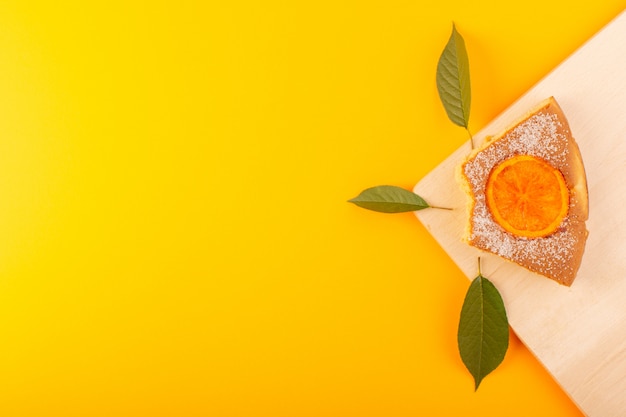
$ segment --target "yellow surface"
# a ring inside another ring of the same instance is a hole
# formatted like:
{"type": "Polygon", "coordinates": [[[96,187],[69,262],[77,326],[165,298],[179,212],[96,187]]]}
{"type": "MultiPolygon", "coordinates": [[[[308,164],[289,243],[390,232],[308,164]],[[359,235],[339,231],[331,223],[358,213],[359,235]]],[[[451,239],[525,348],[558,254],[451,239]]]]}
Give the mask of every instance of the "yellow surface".
{"type": "Polygon", "coordinates": [[[624,1],[605,1],[588,8],[571,7],[570,2],[437,2],[425,8],[417,1],[376,2],[196,1],[79,2],[1,2],[0,7],[0,393],[0,415],[7,416],[450,416],[579,416],[577,409],[521,343],[514,338],[504,362],[475,392],[456,350],[456,324],[468,282],[412,214],[386,215],[365,211],[345,202],[364,188],[382,183],[410,187],[466,140],[465,132],[448,122],[434,87],[436,62],[455,21],[468,46],[474,95],[470,125],[477,131],[623,9],[624,1]]]}

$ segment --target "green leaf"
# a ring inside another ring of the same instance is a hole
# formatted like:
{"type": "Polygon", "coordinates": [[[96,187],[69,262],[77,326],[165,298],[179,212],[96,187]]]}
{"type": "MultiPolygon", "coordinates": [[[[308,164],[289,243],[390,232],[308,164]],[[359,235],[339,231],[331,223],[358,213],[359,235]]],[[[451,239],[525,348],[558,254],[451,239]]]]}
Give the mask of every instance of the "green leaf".
{"type": "Polygon", "coordinates": [[[423,198],[412,192],[406,190],[400,187],[394,186],[384,185],[366,189],[360,193],[357,197],[350,199],[349,202],[353,203],[360,207],[378,212],[391,213],[395,213],[415,211],[430,207],[423,198]]]}
{"type": "Polygon", "coordinates": [[[496,287],[480,274],[473,280],[468,290],[461,312],[458,333],[458,344],[460,355],[465,365],[475,379],[475,388],[477,390],[483,378],[496,368],[502,361],[508,348],[509,338],[509,330],[507,317],[503,301],[496,287]]]}
{"type": "Polygon", "coordinates": [[[437,68],[437,74],[436,79],[439,95],[449,118],[455,124],[463,127],[468,128],[470,111],[471,95],[469,67],[469,61],[463,38],[457,31],[453,23],[452,33],[440,57],[437,68]]]}

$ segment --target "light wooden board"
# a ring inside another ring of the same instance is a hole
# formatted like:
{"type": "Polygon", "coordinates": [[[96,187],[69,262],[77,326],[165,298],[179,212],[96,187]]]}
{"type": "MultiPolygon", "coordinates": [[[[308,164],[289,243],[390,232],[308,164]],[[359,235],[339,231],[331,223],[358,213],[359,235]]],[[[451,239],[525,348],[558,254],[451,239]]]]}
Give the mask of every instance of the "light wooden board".
{"type": "Polygon", "coordinates": [[[590,233],[581,267],[572,288],[564,287],[500,258],[472,248],[461,241],[467,219],[466,198],[455,179],[455,168],[471,149],[469,143],[460,148],[416,185],[414,190],[433,205],[454,207],[453,211],[431,209],[416,212],[419,219],[467,276],[473,279],[477,274],[477,257],[482,256],[482,273],[493,281],[502,294],[512,328],[524,343],[536,356],[586,415],[594,417],[626,416],[626,12],[623,12],[552,72],[475,136],[476,143],[480,144],[485,136],[499,133],[545,98],[553,95],[562,107],[581,150],[587,174],[590,200],[590,216],[586,226],[590,233]]]}

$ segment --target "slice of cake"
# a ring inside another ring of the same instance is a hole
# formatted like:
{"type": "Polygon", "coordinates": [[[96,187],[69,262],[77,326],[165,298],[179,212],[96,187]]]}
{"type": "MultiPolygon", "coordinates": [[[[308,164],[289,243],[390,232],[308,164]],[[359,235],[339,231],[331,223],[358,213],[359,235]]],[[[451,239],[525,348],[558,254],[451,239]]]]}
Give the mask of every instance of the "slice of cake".
{"type": "Polygon", "coordinates": [[[464,239],[472,246],[495,254],[567,286],[571,285],[575,278],[581,262],[588,233],[585,223],[588,217],[588,196],[585,172],[579,149],[571,134],[567,120],[555,99],[551,97],[499,136],[488,138],[480,148],[474,150],[460,167],[460,176],[470,199],[468,224],[464,239]]]}

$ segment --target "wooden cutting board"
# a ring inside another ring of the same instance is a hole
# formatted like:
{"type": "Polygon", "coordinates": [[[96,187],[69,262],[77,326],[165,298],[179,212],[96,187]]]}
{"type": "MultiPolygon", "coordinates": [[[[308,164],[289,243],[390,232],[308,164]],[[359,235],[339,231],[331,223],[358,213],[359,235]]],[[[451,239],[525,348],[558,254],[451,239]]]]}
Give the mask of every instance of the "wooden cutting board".
{"type": "Polygon", "coordinates": [[[470,151],[469,142],[454,153],[416,185],[415,191],[433,205],[453,207],[453,211],[431,209],[416,212],[417,216],[470,280],[477,275],[477,257],[482,256],[482,272],[495,284],[502,294],[513,330],[570,396],[585,414],[592,417],[626,416],[626,12],[623,12],[564,62],[476,135],[475,142],[480,145],[485,136],[499,133],[545,98],[553,95],[564,110],[581,151],[587,174],[590,201],[589,236],[582,264],[575,282],[568,288],[495,256],[470,247],[461,240],[467,219],[465,196],[455,179],[455,168],[470,151]]]}

